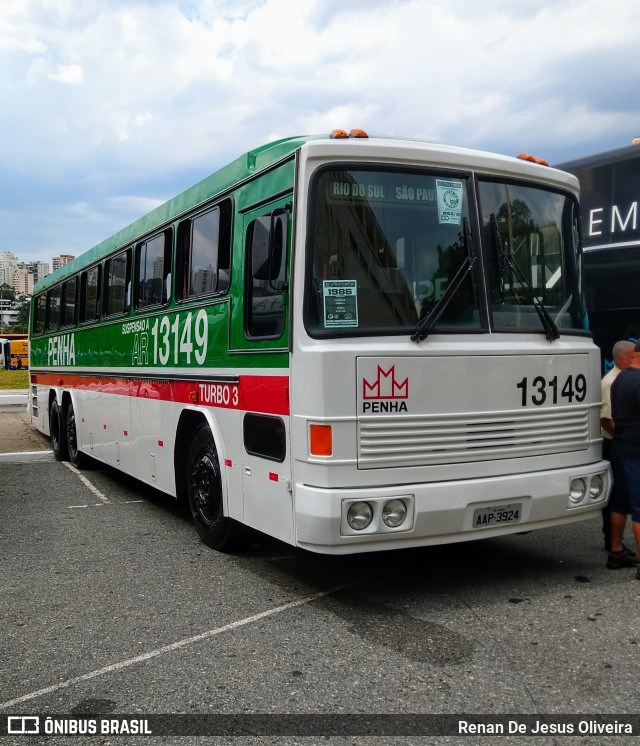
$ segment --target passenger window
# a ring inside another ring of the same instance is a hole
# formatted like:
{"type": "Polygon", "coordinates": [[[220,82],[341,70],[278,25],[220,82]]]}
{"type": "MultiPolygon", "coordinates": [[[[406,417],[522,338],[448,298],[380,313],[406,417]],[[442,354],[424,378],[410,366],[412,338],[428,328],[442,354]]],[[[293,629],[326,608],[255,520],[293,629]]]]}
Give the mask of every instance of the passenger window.
{"type": "Polygon", "coordinates": [[[149,240],[138,245],[136,252],[136,309],[165,304],[169,297],[171,262],[171,229],[149,240]]]}
{"type": "Polygon", "coordinates": [[[77,276],[63,283],[62,296],[62,318],[61,325],[64,327],[75,325],[76,321],[77,282],[77,276]]]}
{"type": "Polygon", "coordinates": [[[107,280],[106,293],[106,315],[111,316],[126,313],[130,308],[131,275],[130,258],[131,253],[130,250],[126,250],[110,259],[106,263],[106,276],[107,280]]]}
{"type": "Polygon", "coordinates": [[[229,199],[214,208],[181,223],[178,236],[180,277],[176,289],[176,297],[181,300],[200,296],[224,293],[230,286],[231,230],[232,207],[229,199]]]}
{"type": "Polygon", "coordinates": [[[61,285],[56,285],[48,291],[47,298],[47,318],[46,327],[47,331],[57,330],[60,326],[61,314],[61,285]]]}
{"type": "Polygon", "coordinates": [[[41,294],[35,299],[34,309],[33,330],[34,334],[40,334],[45,331],[46,321],[46,314],[47,298],[46,294],[41,294]]]}
{"type": "Polygon", "coordinates": [[[97,265],[81,273],[81,293],[79,319],[80,323],[94,321],[99,317],[100,313],[101,266],[97,265]]]}

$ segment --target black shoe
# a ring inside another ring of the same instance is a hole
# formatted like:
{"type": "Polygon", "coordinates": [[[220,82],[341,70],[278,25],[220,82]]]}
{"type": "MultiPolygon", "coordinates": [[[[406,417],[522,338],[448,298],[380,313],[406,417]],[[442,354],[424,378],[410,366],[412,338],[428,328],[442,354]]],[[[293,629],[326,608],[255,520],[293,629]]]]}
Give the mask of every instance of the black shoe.
{"type": "Polygon", "coordinates": [[[632,566],[637,565],[638,559],[635,553],[623,545],[623,549],[617,553],[610,551],[608,557],[606,565],[608,569],[619,569],[632,566]]]}

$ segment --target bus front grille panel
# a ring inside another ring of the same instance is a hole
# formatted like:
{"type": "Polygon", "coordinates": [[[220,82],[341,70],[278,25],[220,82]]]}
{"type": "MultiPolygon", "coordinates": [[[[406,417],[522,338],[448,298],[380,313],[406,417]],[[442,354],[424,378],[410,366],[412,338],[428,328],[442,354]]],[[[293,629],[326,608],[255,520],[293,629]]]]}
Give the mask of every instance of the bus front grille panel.
{"type": "Polygon", "coordinates": [[[362,417],[358,423],[358,464],[360,468],[373,468],[471,462],[475,461],[532,456],[587,449],[589,445],[589,411],[587,407],[569,409],[495,413],[391,417],[362,417]]]}

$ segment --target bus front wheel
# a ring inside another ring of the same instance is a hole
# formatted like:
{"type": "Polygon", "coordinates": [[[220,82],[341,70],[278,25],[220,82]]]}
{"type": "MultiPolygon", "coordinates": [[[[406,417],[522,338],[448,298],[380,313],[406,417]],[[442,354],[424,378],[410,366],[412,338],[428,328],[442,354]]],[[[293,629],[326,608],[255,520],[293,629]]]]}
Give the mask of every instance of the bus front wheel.
{"type": "Polygon", "coordinates": [[[68,455],[67,446],[67,442],[65,436],[65,432],[62,425],[62,420],[60,408],[56,398],[51,402],[50,413],[50,437],[53,454],[56,460],[61,461],[66,459],[68,455]]]}
{"type": "Polygon", "coordinates": [[[202,423],[197,428],[191,443],[187,464],[188,496],[189,507],[198,533],[204,543],[216,550],[228,550],[237,544],[239,527],[234,520],[224,516],[223,509],[222,482],[219,461],[212,434],[207,424],[202,423]]]}

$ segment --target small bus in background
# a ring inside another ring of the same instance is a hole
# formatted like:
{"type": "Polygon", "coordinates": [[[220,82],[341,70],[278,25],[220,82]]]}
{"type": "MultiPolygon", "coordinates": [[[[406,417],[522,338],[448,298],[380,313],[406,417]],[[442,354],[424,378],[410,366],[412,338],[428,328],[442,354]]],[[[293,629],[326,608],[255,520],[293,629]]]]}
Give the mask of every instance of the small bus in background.
{"type": "Polygon", "coordinates": [[[589,323],[595,341],[601,350],[603,362],[602,374],[606,372],[614,365],[610,351],[617,340],[627,339],[636,342],[640,337],[640,139],[629,146],[554,165],[577,176],[580,183],[580,194],[585,283],[589,323]]]}
{"type": "Polygon", "coordinates": [[[29,351],[28,336],[25,334],[5,334],[0,336],[0,368],[14,370],[27,369],[29,362],[29,351]]]}
{"type": "Polygon", "coordinates": [[[244,525],[313,552],[340,554],[448,543],[506,535],[598,516],[610,492],[610,466],[600,457],[600,354],[588,331],[581,283],[578,180],[529,156],[518,158],[413,140],[370,137],[360,129],[289,138],[252,150],[37,283],[31,303],[30,419],[51,441],[55,456],[79,466],[91,456],[187,502],[202,541],[219,550],[232,547],[244,525]]]}

